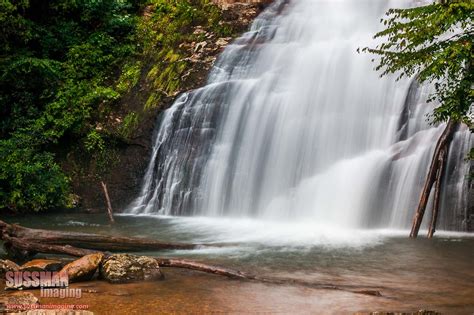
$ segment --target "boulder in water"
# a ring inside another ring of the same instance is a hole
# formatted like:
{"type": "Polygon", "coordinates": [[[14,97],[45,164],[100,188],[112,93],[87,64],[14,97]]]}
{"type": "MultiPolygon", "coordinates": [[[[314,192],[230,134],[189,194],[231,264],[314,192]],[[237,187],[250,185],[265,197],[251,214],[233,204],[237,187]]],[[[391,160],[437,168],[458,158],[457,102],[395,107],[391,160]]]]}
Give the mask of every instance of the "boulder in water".
{"type": "Polygon", "coordinates": [[[49,271],[53,272],[61,270],[64,264],[61,262],[57,260],[41,259],[34,259],[22,265],[20,268],[21,271],[49,271]]]}
{"type": "Polygon", "coordinates": [[[68,264],[61,269],[60,273],[66,273],[70,282],[81,281],[86,281],[92,279],[104,257],[104,253],[95,253],[87,255],[68,264]]]}
{"type": "Polygon", "coordinates": [[[110,256],[101,264],[100,271],[101,277],[111,283],[121,283],[137,281],[150,281],[163,279],[164,277],[156,260],[150,257],[125,254],[116,254],[110,256]]]}

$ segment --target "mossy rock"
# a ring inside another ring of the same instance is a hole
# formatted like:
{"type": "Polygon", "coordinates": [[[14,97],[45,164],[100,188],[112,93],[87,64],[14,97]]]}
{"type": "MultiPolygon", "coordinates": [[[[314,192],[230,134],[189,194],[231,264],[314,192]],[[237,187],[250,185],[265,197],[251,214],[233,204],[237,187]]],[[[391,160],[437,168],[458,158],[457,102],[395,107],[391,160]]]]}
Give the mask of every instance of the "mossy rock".
{"type": "Polygon", "coordinates": [[[100,267],[100,277],[111,283],[124,283],[138,281],[149,281],[160,280],[164,278],[157,261],[151,257],[131,255],[129,254],[116,254],[110,256],[104,260],[100,267]]]}

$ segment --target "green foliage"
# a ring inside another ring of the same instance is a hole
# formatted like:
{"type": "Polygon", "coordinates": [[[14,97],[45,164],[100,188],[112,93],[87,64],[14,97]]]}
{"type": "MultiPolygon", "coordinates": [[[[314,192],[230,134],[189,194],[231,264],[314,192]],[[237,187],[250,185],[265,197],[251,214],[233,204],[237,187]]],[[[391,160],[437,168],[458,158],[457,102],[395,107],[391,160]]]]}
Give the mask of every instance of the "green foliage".
{"type": "Polygon", "coordinates": [[[61,64],[57,61],[26,56],[13,56],[0,62],[1,71],[0,76],[0,85],[2,88],[0,95],[1,112],[0,125],[0,135],[4,136],[9,132],[21,127],[26,126],[31,120],[39,116],[48,102],[53,98],[61,77],[61,64]]]}
{"type": "MultiPolygon", "coordinates": [[[[138,127],[140,117],[134,112],[127,114],[119,126],[108,120],[116,116],[118,101],[122,95],[131,91],[143,75],[149,79],[153,89],[146,106],[156,106],[163,94],[173,95],[181,89],[182,75],[189,69],[188,52],[180,44],[203,40],[202,35],[193,33],[194,27],[199,25],[221,36],[229,36],[230,28],[220,25],[220,11],[207,0],[54,0],[50,1],[0,0],[0,130],[0,209],[7,208],[15,211],[36,210],[68,206],[68,177],[64,174],[55,157],[55,153],[75,152],[91,165],[95,165],[96,176],[103,176],[108,169],[118,161],[117,146],[121,138],[128,139],[138,127]],[[145,62],[156,66],[144,68],[145,62]]],[[[74,170],[78,174],[84,174],[83,170],[74,170]]]]}
{"type": "Polygon", "coordinates": [[[474,2],[470,0],[452,0],[447,2],[435,3],[424,6],[405,9],[390,9],[382,21],[386,29],[376,34],[375,38],[385,39],[383,43],[374,48],[364,47],[364,51],[380,56],[376,69],[382,71],[382,75],[399,72],[399,77],[417,75],[420,82],[432,82],[436,90],[429,100],[440,103],[433,113],[434,122],[452,119],[464,122],[473,129],[473,110],[472,106],[474,98],[473,87],[473,38],[474,34],[473,19],[474,2]]]}
{"type": "Polygon", "coordinates": [[[139,60],[135,62],[125,64],[122,69],[122,72],[117,84],[116,89],[119,93],[124,93],[129,91],[136,86],[138,82],[140,77],[142,64],[139,60]]]}
{"type": "Polygon", "coordinates": [[[208,0],[152,0],[153,14],[147,19],[143,19],[138,26],[138,36],[143,44],[144,54],[157,62],[149,71],[147,77],[151,84],[157,92],[151,94],[146,103],[146,107],[153,107],[158,105],[162,95],[172,96],[182,89],[182,75],[191,67],[187,59],[189,53],[184,46],[185,43],[198,42],[204,40],[203,35],[193,33],[194,27],[198,26],[211,31],[219,36],[228,36],[232,35],[232,29],[218,24],[222,20],[220,10],[208,0]]]}
{"type": "Polygon", "coordinates": [[[85,149],[89,152],[102,152],[105,148],[105,144],[104,140],[100,134],[95,130],[92,130],[87,136],[84,142],[85,149]]]}
{"type": "Polygon", "coordinates": [[[0,208],[8,208],[15,211],[22,211],[26,209],[34,211],[39,211],[53,207],[66,207],[68,204],[68,196],[69,190],[68,186],[69,180],[62,172],[58,164],[54,162],[53,154],[46,152],[42,152],[37,149],[30,139],[20,139],[15,138],[7,140],[0,140],[0,188],[0,208]]]}
{"type": "Polygon", "coordinates": [[[8,208],[15,211],[32,210],[36,211],[67,205],[69,181],[55,160],[53,152],[59,148],[66,150],[75,143],[83,143],[91,157],[98,152],[105,152],[107,142],[95,129],[95,125],[104,118],[124,91],[115,84],[116,74],[124,62],[138,53],[135,34],[140,8],[140,1],[124,0],[71,0],[37,1],[0,0],[0,23],[2,30],[0,37],[0,133],[1,137],[0,148],[0,182],[0,208],[8,208]]]}
{"type": "Polygon", "coordinates": [[[116,165],[119,160],[118,155],[114,147],[114,140],[109,139],[109,135],[103,132],[100,132],[96,130],[91,130],[84,140],[83,146],[86,152],[86,157],[92,157],[95,164],[95,168],[94,177],[100,179],[108,173],[110,169],[116,165]]]}
{"type": "Polygon", "coordinates": [[[138,128],[139,124],[139,118],[138,114],[134,112],[131,112],[125,116],[121,125],[119,129],[119,132],[120,136],[126,139],[130,137],[133,132],[138,128]]]}

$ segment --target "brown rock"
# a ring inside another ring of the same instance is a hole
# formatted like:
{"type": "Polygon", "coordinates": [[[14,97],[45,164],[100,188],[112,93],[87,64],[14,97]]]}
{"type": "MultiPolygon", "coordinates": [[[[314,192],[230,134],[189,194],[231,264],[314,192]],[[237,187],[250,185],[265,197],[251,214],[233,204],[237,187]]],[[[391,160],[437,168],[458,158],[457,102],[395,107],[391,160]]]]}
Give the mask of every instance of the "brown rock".
{"type": "Polygon", "coordinates": [[[92,279],[98,268],[104,256],[102,253],[91,254],[87,255],[68,264],[62,268],[60,272],[64,272],[67,273],[70,282],[80,281],[84,281],[92,279]]]}
{"type": "Polygon", "coordinates": [[[219,38],[216,42],[215,44],[218,46],[224,46],[228,45],[228,44],[231,39],[232,38],[219,38]]]}
{"type": "Polygon", "coordinates": [[[22,265],[20,268],[21,271],[50,271],[52,272],[61,270],[63,266],[63,263],[59,261],[55,260],[41,259],[34,259],[22,265]]]}
{"type": "Polygon", "coordinates": [[[138,281],[150,281],[163,279],[164,277],[160,270],[158,263],[155,259],[144,256],[138,256],[127,254],[117,254],[109,256],[101,265],[100,270],[101,277],[111,283],[120,283],[138,281]]]}
{"type": "Polygon", "coordinates": [[[0,275],[4,275],[6,272],[11,271],[17,271],[21,268],[17,264],[12,261],[8,260],[0,260],[0,275]]]}

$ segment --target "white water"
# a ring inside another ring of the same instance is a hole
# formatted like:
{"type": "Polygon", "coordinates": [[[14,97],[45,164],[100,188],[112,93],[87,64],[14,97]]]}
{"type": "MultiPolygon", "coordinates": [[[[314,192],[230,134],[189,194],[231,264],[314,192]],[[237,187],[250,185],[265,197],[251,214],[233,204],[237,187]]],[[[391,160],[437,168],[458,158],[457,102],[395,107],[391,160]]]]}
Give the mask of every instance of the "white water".
{"type": "MultiPolygon", "coordinates": [[[[128,213],[141,214],[190,215],[226,217],[253,217],[265,221],[291,222],[296,230],[304,226],[319,230],[354,228],[407,228],[413,215],[435,143],[445,125],[430,127],[425,117],[433,108],[425,102],[429,90],[407,79],[397,82],[391,77],[379,78],[368,55],[357,55],[356,48],[376,44],[371,38],[380,28],[379,19],[388,8],[407,5],[407,1],[366,0],[294,0],[285,5],[279,0],[257,19],[248,33],[227,48],[214,67],[207,86],[183,95],[164,113],[157,131],[153,152],[140,195],[129,208],[128,213]]],[[[444,182],[441,227],[447,229],[458,229],[467,206],[465,197],[467,164],[462,162],[469,145],[469,131],[457,131],[450,153],[448,172],[444,182]]]]}

